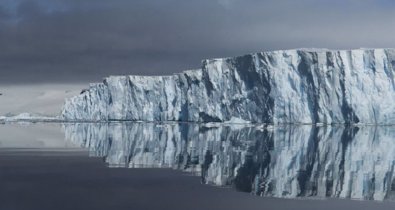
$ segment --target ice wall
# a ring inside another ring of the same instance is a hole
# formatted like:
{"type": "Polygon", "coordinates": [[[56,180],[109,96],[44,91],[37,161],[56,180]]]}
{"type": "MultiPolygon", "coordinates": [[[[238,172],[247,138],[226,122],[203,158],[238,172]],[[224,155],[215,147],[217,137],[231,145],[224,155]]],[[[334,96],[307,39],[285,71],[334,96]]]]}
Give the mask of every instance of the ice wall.
{"type": "Polygon", "coordinates": [[[257,53],[231,58],[204,60],[200,70],[192,70],[169,76],[110,76],[101,83],[93,84],[79,95],[67,100],[62,111],[62,119],[70,121],[106,121],[117,120],[150,121],[235,122],[250,122],[279,124],[284,123],[323,123],[327,124],[338,123],[395,124],[395,85],[394,81],[395,49],[323,50],[300,49],[257,53]]]}

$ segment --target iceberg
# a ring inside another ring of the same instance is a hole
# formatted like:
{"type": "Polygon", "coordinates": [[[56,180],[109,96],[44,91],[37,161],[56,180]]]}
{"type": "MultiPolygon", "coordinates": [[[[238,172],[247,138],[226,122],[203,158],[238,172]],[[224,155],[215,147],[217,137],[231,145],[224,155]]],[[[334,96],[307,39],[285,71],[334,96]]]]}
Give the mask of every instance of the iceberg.
{"type": "Polygon", "coordinates": [[[275,124],[395,124],[395,85],[394,81],[395,49],[366,49],[344,50],[309,49],[295,49],[256,53],[237,57],[203,60],[201,69],[185,71],[177,74],[165,76],[112,76],[105,78],[102,83],[92,84],[78,96],[67,99],[62,110],[61,118],[66,121],[165,121],[262,123],[275,124]]]}

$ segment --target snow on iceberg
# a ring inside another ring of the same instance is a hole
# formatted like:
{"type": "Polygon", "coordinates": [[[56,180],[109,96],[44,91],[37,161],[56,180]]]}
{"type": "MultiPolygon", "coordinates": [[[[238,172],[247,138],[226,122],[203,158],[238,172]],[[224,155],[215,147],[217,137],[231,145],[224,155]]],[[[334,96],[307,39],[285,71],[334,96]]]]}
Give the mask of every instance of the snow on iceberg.
{"type": "Polygon", "coordinates": [[[103,121],[120,120],[143,121],[176,121],[199,122],[232,122],[235,118],[239,122],[264,123],[278,124],[285,123],[318,123],[322,124],[345,123],[376,124],[395,124],[395,85],[394,81],[395,49],[368,49],[346,50],[300,49],[257,53],[231,58],[203,60],[202,69],[188,71],[168,76],[110,76],[101,83],[93,84],[79,95],[67,100],[62,111],[62,119],[70,121],[103,121]]]}

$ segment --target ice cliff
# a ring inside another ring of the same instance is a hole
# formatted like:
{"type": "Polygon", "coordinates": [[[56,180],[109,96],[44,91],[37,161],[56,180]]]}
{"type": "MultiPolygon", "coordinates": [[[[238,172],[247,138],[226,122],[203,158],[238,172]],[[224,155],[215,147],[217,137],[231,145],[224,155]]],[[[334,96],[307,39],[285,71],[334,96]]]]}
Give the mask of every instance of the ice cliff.
{"type": "Polygon", "coordinates": [[[101,83],[93,84],[79,95],[67,100],[62,111],[62,119],[70,121],[105,121],[118,120],[151,121],[233,122],[282,123],[328,123],[395,124],[395,85],[394,81],[395,63],[395,49],[322,50],[310,49],[300,49],[257,53],[231,58],[214,59],[204,60],[201,69],[187,71],[169,76],[110,76],[101,83]]]}

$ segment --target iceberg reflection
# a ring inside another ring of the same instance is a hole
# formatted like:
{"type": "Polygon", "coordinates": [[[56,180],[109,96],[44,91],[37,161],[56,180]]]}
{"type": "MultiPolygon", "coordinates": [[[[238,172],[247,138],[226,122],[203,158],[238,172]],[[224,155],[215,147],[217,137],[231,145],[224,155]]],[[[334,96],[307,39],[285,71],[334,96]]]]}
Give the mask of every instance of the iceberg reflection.
{"type": "Polygon", "coordinates": [[[310,126],[267,126],[254,127],[210,126],[202,124],[175,124],[131,123],[86,123],[64,124],[65,138],[89,150],[91,155],[103,157],[110,167],[161,167],[178,169],[200,175],[203,183],[221,186],[233,186],[238,190],[252,193],[263,196],[288,198],[307,197],[320,198],[329,197],[346,198],[366,200],[395,200],[395,183],[394,179],[395,151],[395,128],[382,126],[383,127],[368,126],[362,127],[328,126],[324,127],[310,126]]]}

